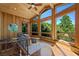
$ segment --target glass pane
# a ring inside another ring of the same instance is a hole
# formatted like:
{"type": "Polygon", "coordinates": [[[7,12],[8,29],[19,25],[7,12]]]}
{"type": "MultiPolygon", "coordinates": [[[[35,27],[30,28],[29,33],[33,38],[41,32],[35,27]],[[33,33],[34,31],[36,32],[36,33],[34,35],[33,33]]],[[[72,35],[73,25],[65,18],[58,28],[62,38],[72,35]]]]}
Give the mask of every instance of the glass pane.
{"type": "Polygon", "coordinates": [[[41,14],[40,19],[45,18],[52,15],[52,11],[53,10],[49,9],[47,10],[43,13],[41,14]]]}
{"type": "Polygon", "coordinates": [[[47,21],[41,22],[41,32],[51,32],[51,20],[49,20],[47,21]]]}
{"type": "Polygon", "coordinates": [[[22,31],[23,33],[27,33],[28,31],[28,24],[24,23],[22,23],[22,31]]]}
{"type": "Polygon", "coordinates": [[[58,13],[70,7],[76,3],[67,3],[69,4],[64,4],[61,6],[57,6],[56,9],[56,13],[58,13]]]}
{"type": "Polygon", "coordinates": [[[63,16],[59,17],[55,20],[58,20],[56,21],[57,31],[57,39],[61,39],[66,41],[69,42],[73,42],[74,40],[73,36],[75,31],[75,12],[70,12],[72,13],[69,13],[63,16]]]}
{"type": "Polygon", "coordinates": [[[38,32],[38,28],[37,23],[33,23],[32,26],[32,32],[38,32]]]}

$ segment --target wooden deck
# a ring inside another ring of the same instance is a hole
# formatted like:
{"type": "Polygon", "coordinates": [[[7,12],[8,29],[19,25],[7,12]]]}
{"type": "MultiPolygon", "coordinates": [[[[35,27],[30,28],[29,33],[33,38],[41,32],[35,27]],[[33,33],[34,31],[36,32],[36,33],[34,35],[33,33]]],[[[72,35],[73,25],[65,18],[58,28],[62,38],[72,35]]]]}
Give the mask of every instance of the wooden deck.
{"type": "Polygon", "coordinates": [[[71,47],[68,46],[60,43],[58,41],[54,47],[52,47],[53,52],[55,56],[77,56],[77,54],[75,54],[75,53],[71,51],[71,47]]]}
{"type": "MultiPolygon", "coordinates": [[[[61,41],[56,42],[56,44],[53,44],[48,42],[42,41],[38,41],[38,42],[30,45],[29,48],[29,55],[32,56],[79,56],[73,52],[72,53],[71,47],[67,42],[61,41]]],[[[20,54],[21,57],[22,55],[23,54],[25,56],[27,56],[27,51],[24,49],[20,49],[23,48],[19,46],[18,48],[17,46],[18,50],[17,48],[18,53],[19,53],[19,49],[24,52],[24,53],[20,54]]],[[[11,52],[11,55],[14,51],[16,53],[14,49],[12,50],[11,48],[10,50],[7,54],[3,53],[3,55],[10,55],[11,52]]],[[[16,50],[16,46],[15,48],[16,50]]],[[[19,54],[18,54],[18,55],[19,55],[19,54]]]]}
{"type": "MultiPolygon", "coordinates": [[[[57,42],[56,45],[52,46],[49,44],[48,46],[44,47],[40,50],[32,54],[32,56],[36,55],[37,53],[37,56],[78,56],[78,55],[71,51],[71,47],[67,45],[60,43],[62,42],[57,42]]],[[[45,43],[47,44],[49,43],[43,42],[41,43],[45,43]]]]}

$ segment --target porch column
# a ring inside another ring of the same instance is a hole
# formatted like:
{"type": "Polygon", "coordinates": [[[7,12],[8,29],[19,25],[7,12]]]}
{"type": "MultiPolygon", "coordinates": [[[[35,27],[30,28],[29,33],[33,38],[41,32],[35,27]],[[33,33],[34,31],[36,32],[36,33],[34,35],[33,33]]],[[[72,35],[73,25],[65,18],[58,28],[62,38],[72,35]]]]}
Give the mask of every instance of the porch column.
{"type": "Polygon", "coordinates": [[[2,13],[0,11],[0,41],[2,39],[1,36],[1,32],[2,28],[1,30],[2,25],[1,27],[2,23],[1,25],[2,19],[2,13]]]}
{"type": "Polygon", "coordinates": [[[38,34],[39,32],[38,36],[40,37],[41,35],[41,24],[40,19],[40,15],[38,15],[38,34]]]}
{"type": "MultiPolygon", "coordinates": [[[[0,11],[0,40],[2,40],[2,13],[0,11]]],[[[1,44],[0,46],[0,51],[1,49],[1,44]]]]}
{"type": "Polygon", "coordinates": [[[76,7],[76,14],[75,27],[75,45],[79,47],[79,4],[77,4],[76,7]]]}
{"type": "Polygon", "coordinates": [[[79,4],[76,4],[75,17],[75,44],[72,44],[71,50],[76,53],[79,54],[79,4]]]}
{"type": "Polygon", "coordinates": [[[52,33],[52,39],[55,40],[56,40],[56,20],[55,16],[56,14],[55,9],[55,5],[52,9],[52,30],[51,35],[52,33]]]}

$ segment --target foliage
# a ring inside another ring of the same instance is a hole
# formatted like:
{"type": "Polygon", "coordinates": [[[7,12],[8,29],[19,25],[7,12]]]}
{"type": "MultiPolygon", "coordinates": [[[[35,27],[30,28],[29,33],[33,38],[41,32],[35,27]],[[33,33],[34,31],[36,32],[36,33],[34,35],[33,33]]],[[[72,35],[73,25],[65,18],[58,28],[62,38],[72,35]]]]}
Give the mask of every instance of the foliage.
{"type": "Polygon", "coordinates": [[[22,24],[22,32],[25,33],[27,32],[27,24],[22,24]]]}
{"type": "Polygon", "coordinates": [[[58,39],[62,39],[66,41],[70,41],[68,42],[73,41],[72,37],[69,35],[74,32],[74,25],[73,25],[71,20],[69,16],[67,15],[64,16],[60,19],[61,23],[57,25],[57,33],[61,33],[63,34],[58,34],[57,38],[58,36],[58,39]],[[67,36],[64,35],[67,34],[67,36]]]}
{"type": "Polygon", "coordinates": [[[37,23],[33,23],[32,26],[32,32],[37,32],[38,30],[37,23]]]}
{"type": "Polygon", "coordinates": [[[42,22],[41,25],[41,32],[51,32],[51,24],[44,22],[42,22]]]}
{"type": "MultiPolygon", "coordinates": [[[[41,32],[50,32],[51,30],[51,24],[44,22],[42,22],[41,25],[41,32]]],[[[37,32],[38,31],[37,28],[38,28],[36,23],[35,23],[33,24],[32,25],[32,30],[33,32],[37,32]]]]}
{"type": "Polygon", "coordinates": [[[72,23],[72,21],[71,21],[69,16],[66,15],[62,17],[63,18],[59,20],[62,22],[58,25],[60,29],[60,31],[66,33],[70,33],[74,32],[74,25],[72,23]]]}

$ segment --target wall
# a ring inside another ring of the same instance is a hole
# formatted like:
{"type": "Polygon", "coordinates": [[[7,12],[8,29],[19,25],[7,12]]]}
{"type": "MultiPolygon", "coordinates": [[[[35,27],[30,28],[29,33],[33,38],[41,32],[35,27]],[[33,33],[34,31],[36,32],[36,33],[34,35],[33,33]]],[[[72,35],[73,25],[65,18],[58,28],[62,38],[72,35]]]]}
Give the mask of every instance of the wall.
{"type": "Polygon", "coordinates": [[[2,16],[0,11],[0,40],[1,38],[1,16],[2,16]]]}
{"type": "Polygon", "coordinates": [[[18,32],[21,32],[22,32],[22,24],[23,20],[26,20],[27,22],[27,20],[21,17],[20,17],[13,15],[1,12],[0,13],[0,39],[11,39],[12,37],[16,37],[17,35],[18,32]],[[17,24],[19,28],[18,30],[19,31],[15,33],[9,31],[8,28],[9,23],[10,24],[13,23],[17,24]]]}
{"type": "Polygon", "coordinates": [[[75,27],[75,44],[79,49],[79,4],[76,4],[76,14],[75,27]]]}

